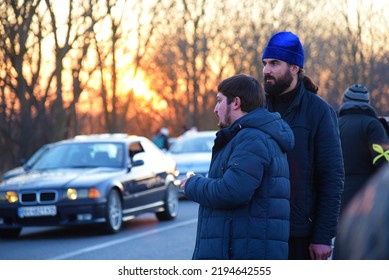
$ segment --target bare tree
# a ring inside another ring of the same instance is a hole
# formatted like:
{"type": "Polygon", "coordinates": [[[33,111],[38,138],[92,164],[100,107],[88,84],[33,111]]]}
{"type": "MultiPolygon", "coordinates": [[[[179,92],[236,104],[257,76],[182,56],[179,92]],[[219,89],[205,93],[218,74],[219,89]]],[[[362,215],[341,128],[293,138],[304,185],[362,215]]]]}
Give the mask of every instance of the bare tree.
{"type": "MultiPolygon", "coordinates": [[[[35,58],[39,64],[40,58],[41,42],[35,38],[40,38],[42,29],[38,28],[32,31],[32,25],[35,19],[39,21],[35,16],[40,0],[30,1],[26,3],[19,3],[15,1],[8,0],[2,2],[0,7],[3,12],[0,16],[1,32],[0,48],[3,62],[1,76],[2,104],[2,119],[9,124],[4,126],[1,131],[5,146],[3,147],[13,147],[15,143],[20,147],[20,157],[27,157],[31,150],[31,145],[34,140],[33,107],[37,105],[37,101],[34,95],[34,85],[40,73],[40,66],[33,67],[33,54],[36,53],[35,58]],[[27,63],[30,71],[23,70],[27,63]]],[[[15,150],[7,148],[8,153],[15,150]]],[[[11,154],[14,158],[15,160],[16,155],[11,154]]]]}
{"type": "Polygon", "coordinates": [[[223,65],[227,64],[227,60],[219,55],[222,45],[217,43],[221,36],[222,26],[219,21],[219,16],[223,10],[224,3],[204,1],[170,1],[170,6],[166,7],[165,25],[158,30],[159,45],[155,45],[154,55],[149,57],[148,75],[153,76],[154,88],[161,98],[166,101],[168,105],[167,109],[168,113],[162,120],[164,123],[175,122],[174,131],[178,135],[184,127],[196,126],[200,129],[213,129],[217,126],[212,111],[214,106],[215,94],[217,83],[225,69],[223,65]]]}
{"type": "Polygon", "coordinates": [[[387,31],[389,27],[389,21],[385,13],[385,9],[376,5],[375,1],[358,1],[352,8],[349,1],[344,0],[339,10],[340,18],[344,22],[338,28],[345,27],[339,31],[345,37],[344,44],[344,51],[342,54],[342,65],[347,66],[348,70],[344,69],[346,83],[342,89],[344,89],[349,85],[355,83],[361,83],[367,86],[372,93],[373,104],[382,112],[389,113],[389,108],[381,105],[385,105],[389,92],[388,86],[385,81],[389,79],[388,66],[389,62],[388,53],[389,52],[387,31]]]}
{"type": "MultiPolygon", "coordinates": [[[[63,83],[64,67],[65,57],[77,46],[81,51],[81,55],[77,61],[80,64],[89,46],[89,41],[85,40],[93,30],[93,26],[89,20],[86,20],[90,17],[89,10],[92,5],[84,6],[78,6],[75,10],[75,0],[70,0],[67,9],[67,17],[64,28],[65,35],[61,36],[62,29],[58,26],[57,19],[59,15],[54,12],[53,2],[49,0],[45,0],[46,5],[50,16],[50,21],[52,29],[51,31],[54,38],[54,44],[55,66],[49,78],[49,82],[45,92],[47,96],[51,89],[55,87],[55,97],[51,107],[51,119],[50,127],[52,128],[51,141],[59,140],[69,136],[68,127],[65,125],[68,124],[74,110],[76,103],[82,90],[79,87],[72,100],[67,104],[64,101],[64,87],[63,83]],[[69,108],[74,109],[69,111],[69,108]],[[54,80],[55,82],[53,87],[54,80]]],[[[73,76],[78,72],[77,67],[72,72],[73,76]]],[[[65,11],[61,11],[61,16],[65,11]]]]}
{"type": "MultiPolygon", "coordinates": [[[[69,52],[76,49],[74,45],[85,46],[81,37],[87,34],[91,27],[85,23],[86,16],[85,11],[78,6],[78,13],[73,10],[73,1],[69,1],[68,16],[64,26],[58,26],[52,1],[5,1],[1,3],[2,10],[7,12],[1,14],[1,36],[0,51],[4,59],[2,78],[2,95],[3,115],[9,123],[9,129],[1,132],[5,139],[10,139],[7,145],[15,149],[7,149],[14,153],[13,157],[27,158],[35,150],[45,143],[66,137],[69,114],[68,108],[73,107],[78,98],[64,100],[63,95],[66,89],[62,81],[66,72],[63,65],[65,59],[70,57],[69,52]],[[45,45],[51,40],[54,44],[53,53],[45,45]],[[51,58],[55,58],[52,66],[47,63],[51,58]],[[66,30],[64,38],[59,35],[62,30],[66,30]]],[[[62,15],[65,11],[60,11],[62,15]]]]}
{"type": "Polygon", "coordinates": [[[131,129],[130,124],[132,119],[138,119],[137,113],[138,109],[135,103],[134,89],[127,85],[123,87],[125,83],[124,79],[134,80],[139,73],[141,62],[147,51],[156,26],[156,15],[162,2],[158,0],[152,3],[148,1],[113,1],[107,0],[102,4],[100,3],[99,11],[94,15],[103,20],[96,26],[94,38],[96,45],[97,68],[99,72],[100,87],[99,91],[103,106],[102,107],[106,130],[109,132],[120,132],[131,129]],[[101,36],[104,31],[105,36],[101,36]]]}

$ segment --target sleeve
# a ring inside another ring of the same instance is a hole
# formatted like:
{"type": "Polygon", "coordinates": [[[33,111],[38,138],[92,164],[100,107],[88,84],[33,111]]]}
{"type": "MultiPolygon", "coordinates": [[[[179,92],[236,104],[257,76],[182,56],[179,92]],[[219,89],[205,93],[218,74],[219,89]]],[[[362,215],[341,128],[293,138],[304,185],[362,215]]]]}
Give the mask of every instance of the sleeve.
{"type": "Polygon", "coordinates": [[[315,141],[315,176],[314,180],[317,194],[316,201],[312,202],[316,204],[314,218],[315,219],[311,243],[330,245],[332,237],[335,237],[339,217],[341,200],[341,195],[343,191],[344,181],[344,167],[338,125],[338,120],[335,112],[329,105],[326,111],[322,114],[318,124],[318,128],[315,141]]]}
{"type": "MultiPolygon", "coordinates": [[[[367,140],[369,145],[369,149],[371,156],[371,162],[373,163],[374,159],[379,155],[373,148],[373,144],[377,144],[381,146],[382,147],[387,147],[389,144],[388,136],[387,135],[384,127],[380,121],[375,119],[373,119],[369,124],[367,127],[367,132],[366,134],[368,138],[367,140]]],[[[380,157],[374,164],[374,165],[377,170],[383,166],[387,162],[385,157],[380,157]]]]}

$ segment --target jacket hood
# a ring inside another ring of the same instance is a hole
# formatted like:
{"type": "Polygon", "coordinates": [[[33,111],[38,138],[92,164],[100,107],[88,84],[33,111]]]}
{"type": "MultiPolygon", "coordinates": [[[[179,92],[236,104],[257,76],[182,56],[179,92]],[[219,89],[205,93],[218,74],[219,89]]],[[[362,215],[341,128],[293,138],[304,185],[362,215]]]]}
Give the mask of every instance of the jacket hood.
{"type": "Polygon", "coordinates": [[[235,136],[241,129],[246,128],[252,128],[260,130],[265,133],[269,135],[277,142],[284,152],[291,150],[294,146],[294,136],[292,131],[288,124],[281,118],[280,114],[276,112],[274,113],[269,112],[266,108],[258,108],[248,113],[234,122],[230,127],[221,130],[217,133],[217,139],[215,140],[215,144],[221,140],[227,142],[235,136]],[[219,140],[218,138],[223,138],[219,140]]]}
{"type": "Polygon", "coordinates": [[[349,113],[361,113],[377,117],[378,115],[376,111],[370,104],[363,102],[345,102],[345,103],[341,105],[338,112],[339,116],[349,113]]]}

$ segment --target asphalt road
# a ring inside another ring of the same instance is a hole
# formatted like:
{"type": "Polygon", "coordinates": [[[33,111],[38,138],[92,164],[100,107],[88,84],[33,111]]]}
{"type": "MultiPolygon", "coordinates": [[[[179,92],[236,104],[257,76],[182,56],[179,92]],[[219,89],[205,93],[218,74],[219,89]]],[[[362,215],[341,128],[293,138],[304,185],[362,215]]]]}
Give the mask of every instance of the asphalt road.
{"type": "Polygon", "coordinates": [[[175,220],[166,222],[158,222],[154,214],[144,214],[131,221],[125,223],[121,231],[113,235],[102,235],[93,227],[74,228],[48,227],[38,227],[24,228],[18,239],[0,239],[0,260],[191,260],[196,232],[198,204],[181,199],[179,213],[175,220]]]}

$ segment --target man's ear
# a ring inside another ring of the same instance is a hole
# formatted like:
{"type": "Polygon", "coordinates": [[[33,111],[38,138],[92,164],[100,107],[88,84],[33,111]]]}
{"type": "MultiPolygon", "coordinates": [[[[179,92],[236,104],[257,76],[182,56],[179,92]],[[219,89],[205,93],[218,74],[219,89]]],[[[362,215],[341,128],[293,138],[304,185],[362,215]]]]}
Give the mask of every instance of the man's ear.
{"type": "Polygon", "coordinates": [[[235,97],[232,103],[233,104],[232,108],[236,110],[239,109],[240,109],[241,105],[241,101],[240,97],[235,97]]]}
{"type": "Polygon", "coordinates": [[[298,73],[300,69],[300,67],[296,65],[292,65],[290,68],[291,73],[294,74],[298,74],[298,73]]]}

